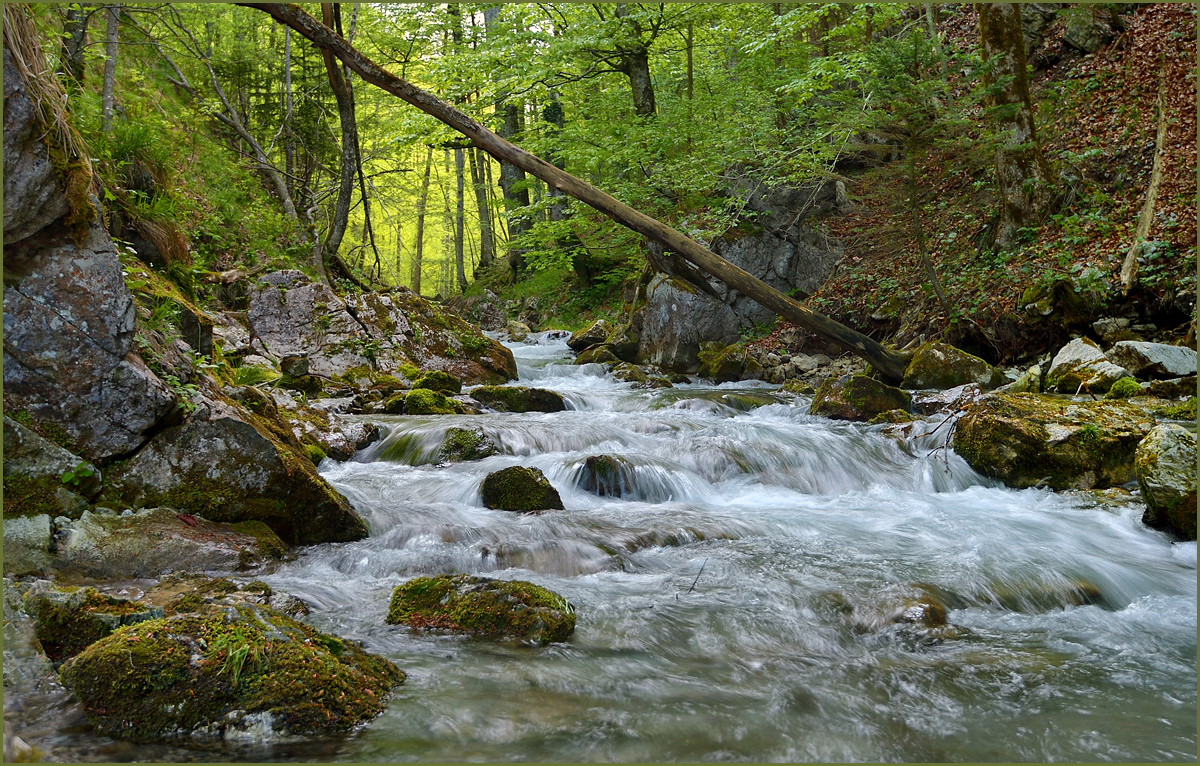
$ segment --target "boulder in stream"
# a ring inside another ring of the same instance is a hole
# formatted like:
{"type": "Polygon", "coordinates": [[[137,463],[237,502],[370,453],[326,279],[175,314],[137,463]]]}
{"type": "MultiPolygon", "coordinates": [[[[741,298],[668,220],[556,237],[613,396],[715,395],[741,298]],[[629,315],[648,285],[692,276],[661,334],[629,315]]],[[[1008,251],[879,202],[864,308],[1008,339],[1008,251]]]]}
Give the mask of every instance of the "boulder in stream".
{"type": "Polygon", "coordinates": [[[1134,479],[1134,453],[1137,445],[1153,426],[1153,419],[1140,409],[1120,400],[1077,402],[1031,394],[993,393],[984,396],[969,406],[957,423],[953,447],[976,471],[1014,487],[1022,488],[1045,484],[1055,489],[1085,489],[1118,485],[1134,479]]]}
{"type": "Polygon", "coordinates": [[[481,386],[470,391],[470,396],[486,406],[497,411],[517,413],[530,412],[559,412],[567,409],[561,394],[549,390],[516,386],[481,386]]]}
{"type": "Polygon", "coordinates": [[[408,415],[431,415],[454,414],[458,412],[454,401],[448,398],[443,393],[426,388],[415,388],[407,393],[404,398],[404,413],[408,415]]]}
{"type": "Polygon", "coordinates": [[[484,505],[489,508],[502,510],[526,512],[548,510],[563,510],[564,506],[558,492],[539,469],[525,466],[514,466],[488,474],[482,482],[481,491],[484,505]]]}
{"type": "Polygon", "coordinates": [[[912,411],[912,398],[907,392],[875,380],[863,374],[855,374],[827,380],[816,393],[810,405],[810,414],[836,419],[866,422],[882,413],[897,409],[905,411],[912,411]]]}
{"type": "Polygon", "coordinates": [[[1162,424],[1155,427],[1137,446],[1135,460],[1137,481],[1148,508],[1142,520],[1150,526],[1157,528],[1169,528],[1187,539],[1195,540],[1197,523],[1197,478],[1196,435],[1176,424],[1162,424]]]}
{"type": "Polygon", "coordinates": [[[386,620],[388,624],[401,624],[414,628],[473,634],[494,638],[513,638],[540,645],[565,641],[575,629],[576,620],[574,607],[561,596],[540,586],[525,581],[505,581],[459,574],[416,578],[397,587],[393,592],[386,620]]]}
{"type": "Polygon", "coordinates": [[[586,459],[579,473],[578,486],[585,491],[603,497],[625,497],[636,493],[635,474],[634,468],[625,458],[608,455],[593,455],[586,459]]]}
{"type": "Polygon", "coordinates": [[[462,381],[450,374],[440,370],[432,370],[422,374],[413,382],[412,389],[428,389],[442,393],[455,395],[460,393],[462,389],[462,381]]]}
{"type": "Polygon", "coordinates": [[[33,620],[36,635],[46,656],[53,661],[60,662],[71,658],[96,641],[113,633],[118,627],[164,617],[163,609],[100,593],[94,588],[57,588],[47,580],[34,581],[25,593],[22,602],[24,610],[33,620]]]}
{"type": "Polygon", "coordinates": [[[1044,390],[1068,394],[1075,394],[1080,391],[1095,394],[1103,394],[1119,379],[1132,376],[1129,371],[1111,362],[1095,343],[1086,338],[1078,338],[1063,347],[1053,359],[1044,382],[1044,390]]]}
{"type": "Polygon", "coordinates": [[[473,461],[500,454],[501,451],[494,441],[481,430],[476,428],[456,428],[448,428],[438,455],[438,463],[473,461]]]}
{"type": "Polygon", "coordinates": [[[61,680],[82,703],[85,712],[99,734],[136,742],[219,741],[266,743],[286,736],[328,735],[346,732],[381,712],[389,692],[406,676],[385,658],[367,653],[356,643],[317,631],[267,607],[243,603],[225,608],[215,615],[184,614],[133,624],[91,644],[61,668],[61,680]]]}
{"type": "Polygon", "coordinates": [[[599,319],[586,327],[573,333],[567,340],[568,347],[577,352],[581,352],[591,346],[602,343],[617,329],[607,320],[599,319]]]}
{"type": "Polygon", "coordinates": [[[1169,379],[1183,376],[1195,375],[1197,371],[1197,351],[1188,347],[1136,341],[1119,341],[1107,353],[1107,357],[1113,362],[1127,369],[1133,374],[1141,378],[1169,379]]]}
{"type": "Polygon", "coordinates": [[[977,384],[985,390],[991,390],[1005,383],[1006,379],[1002,373],[984,360],[944,343],[930,342],[921,345],[915,353],[907,369],[900,387],[906,389],[947,389],[971,383],[977,384]]]}

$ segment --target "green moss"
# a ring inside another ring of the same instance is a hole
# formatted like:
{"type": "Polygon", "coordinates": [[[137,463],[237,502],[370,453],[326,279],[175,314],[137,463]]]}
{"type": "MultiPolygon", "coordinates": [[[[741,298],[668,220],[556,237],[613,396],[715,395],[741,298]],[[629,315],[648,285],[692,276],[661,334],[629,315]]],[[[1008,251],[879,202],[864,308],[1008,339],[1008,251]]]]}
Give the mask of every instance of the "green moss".
{"type": "Polygon", "coordinates": [[[1106,399],[1121,399],[1141,395],[1142,390],[1137,380],[1131,377],[1121,378],[1114,382],[1105,396],[1106,399]]]}
{"type": "Polygon", "coordinates": [[[421,374],[419,368],[410,363],[405,363],[400,366],[399,371],[404,377],[410,380],[414,380],[421,374]]]}
{"type": "Polygon", "coordinates": [[[564,508],[560,496],[539,469],[525,466],[513,466],[487,475],[481,485],[481,491],[484,505],[489,508],[523,512],[553,509],[560,510],[564,508]]]}
{"type": "Polygon", "coordinates": [[[133,741],[169,741],[190,736],[199,726],[219,731],[238,717],[234,712],[271,714],[275,726],[293,735],[326,735],[345,731],[381,712],[386,694],[404,679],[404,674],[383,658],[368,654],[356,645],[316,631],[268,608],[242,605],[216,616],[180,615],[126,627],[97,642],[62,668],[61,678],[83,704],[86,713],[100,734],[133,741]]]}
{"type": "Polygon", "coordinates": [[[323,391],[326,383],[323,379],[310,375],[296,376],[288,375],[284,375],[279,378],[277,385],[285,389],[299,391],[310,397],[318,397],[323,391]]]}
{"type": "Polygon", "coordinates": [[[878,414],[869,421],[870,424],[900,424],[912,422],[913,418],[911,414],[903,410],[895,409],[897,410],[891,410],[878,414]]]}
{"type": "Polygon", "coordinates": [[[75,441],[62,426],[57,423],[34,418],[27,410],[18,410],[9,415],[13,420],[31,430],[43,438],[75,454],[79,454],[79,450],[75,441]]]}
{"type": "Polygon", "coordinates": [[[532,411],[539,412],[557,412],[566,410],[565,403],[561,395],[556,392],[542,389],[513,386],[478,386],[470,392],[471,396],[480,402],[496,410],[519,413],[532,411]]]}
{"type": "Polygon", "coordinates": [[[456,377],[441,370],[433,370],[425,373],[415,380],[412,389],[428,389],[444,393],[457,394],[462,391],[462,382],[456,377]]]}
{"type": "Polygon", "coordinates": [[[401,392],[387,398],[383,404],[383,409],[384,413],[398,415],[403,414],[407,392],[401,392]]]}
{"type": "Polygon", "coordinates": [[[197,593],[193,592],[183,594],[172,601],[169,605],[170,610],[175,613],[186,613],[199,611],[208,603],[207,599],[197,593]]]}
{"type": "Polygon", "coordinates": [[[1156,410],[1156,414],[1164,418],[1175,420],[1197,421],[1197,396],[1193,396],[1178,404],[1160,408],[1156,410]]]}
{"type": "Polygon", "coordinates": [[[499,447],[480,430],[463,428],[452,428],[447,430],[443,443],[438,456],[438,462],[458,462],[480,460],[500,453],[499,447]]]}
{"type": "Polygon", "coordinates": [[[305,453],[314,466],[319,465],[327,456],[326,452],[317,444],[305,444],[304,449],[305,453]]]}
{"type": "Polygon", "coordinates": [[[463,575],[443,575],[436,577],[420,577],[399,586],[393,592],[386,621],[390,624],[402,624],[417,629],[428,629],[467,633],[495,638],[512,637],[544,645],[552,642],[565,641],[575,629],[574,608],[562,597],[542,587],[524,581],[502,581],[463,575]]]}
{"type": "Polygon", "coordinates": [[[453,414],[457,411],[453,403],[442,394],[427,388],[410,390],[405,397],[404,414],[415,415],[453,414]]]}
{"type": "Polygon", "coordinates": [[[121,625],[162,616],[162,609],[147,608],[139,604],[101,594],[92,587],[79,590],[45,591],[30,591],[22,601],[26,612],[33,618],[36,636],[47,657],[57,662],[76,655],[94,642],[110,634],[121,625]]]}
{"type": "Polygon", "coordinates": [[[62,514],[63,508],[56,495],[57,490],[63,486],[61,480],[47,476],[34,478],[9,474],[3,477],[3,516],[8,517],[28,517],[46,514],[53,518],[62,514]]]}
{"type": "Polygon", "coordinates": [[[912,411],[911,397],[907,392],[882,383],[862,374],[827,379],[814,395],[810,407],[811,414],[837,419],[857,421],[867,421],[879,414],[893,410],[912,411]]]}
{"type": "Polygon", "coordinates": [[[285,557],[288,551],[288,547],[268,525],[260,521],[245,521],[231,524],[232,529],[236,532],[256,537],[258,550],[263,556],[275,559],[281,559],[285,557]]]}
{"type": "Polygon", "coordinates": [[[239,589],[239,591],[257,594],[265,597],[269,597],[273,594],[273,590],[270,585],[260,580],[254,580],[242,585],[239,589]]]}

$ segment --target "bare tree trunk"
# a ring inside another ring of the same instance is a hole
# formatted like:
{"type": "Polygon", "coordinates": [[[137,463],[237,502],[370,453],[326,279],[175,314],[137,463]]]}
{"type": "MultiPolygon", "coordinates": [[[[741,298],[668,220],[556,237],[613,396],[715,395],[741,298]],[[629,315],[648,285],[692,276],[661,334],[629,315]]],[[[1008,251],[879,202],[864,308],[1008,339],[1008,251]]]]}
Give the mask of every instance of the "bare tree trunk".
{"type": "Polygon", "coordinates": [[[488,202],[483,172],[477,157],[479,150],[474,148],[468,150],[469,167],[478,210],[480,233],[480,269],[485,269],[490,266],[494,258],[494,236],[492,231],[490,210],[488,202]]]}
{"type": "Polygon", "coordinates": [[[1155,154],[1147,195],[1140,213],[1133,241],[1122,266],[1120,280],[1123,295],[1128,296],[1137,282],[1138,258],[1141,253],[1153,222],[1157,195],[1163,176],[1162,160],[1165,154],[1165,142],[1168,125],[1164,95],[1165,82],[1160,72],[1159,87],[1156,102],[1158,114],[1158,123],[1155,154]]]}
{"type": "Polygon", "coordinates": [[[424,246],[424,228],[432,161],[433,150],[430,146],[427,150],[423,180],[420,193],[417,202],[417,213],[416,238],[412,268],[412,277],[413,291],[420,296],[421,291],[422,265],[424,246]]]}
{"type": "Polygon", "coordinates": [[[285,111],[283,128],[284,132],[285,167],[285,181],[289,193],[294,197],[295,193],[294,177],[295,171],[295,142],[292,125],[293,119],[293,100],[291,70],[291,56],[290,27],[284,27],[284,45],[285,49],[284,64],[285,111]]]}
{"type": "Polygon", "coordinates": [[[644,235],[784,318],[865,359],[886,379],[897,382],[902,379],[911,355],[886,348],[874,340],[803,306],[674,229],[630,207],[590,185],[496,135],[449,104],[382,69],[295,5],[273,4],[242,4],[262,10],[281,22],[289,25],[323,49],[332,51],[364,79],[438,119],[469,138],[494,157],[514,164],[634,231],[644,235]]]}
{"type": "MultiPolygon", "coordinates": [[[[523,252],[512,244],[529,228],[523,217],[513,215],[513,210],[530,206],[528,192],[524,187],[525,175],[523,169],[500,158],[500,175],[499,182],[505,202],[508,249],[507,254],[514,282],[523,267],[523,252]]],[[[519,106],[504,103],[504,98],[499,98],[496,105],[496,112],[503,115],[503,122],[499,134],[506,139],[515,140],[523,130],[523,112],[519,106]]],[[[494,34],[500,10],[496,5],[484,9],[485,34],[494,34]]]]}
{"type": "Polygon", "coordinates": [[[632,98],[635,114],[640,117],[652,117],[656,111],[656,102],[649,67],[649,59],[648,50],[643,47],[639,47],[623,55],[621,63],[621,71],[626,74],[630,82],[632,98]]]}
{"type": "Polygon", "coordinates": [[[1052,172],[1041,150],[1035,127],[1034,111],[1026,73],[1026,63],[1019,5],[1011,3],[977,3],[985,84],[989,90],[987,102],[1004,137],[997,151],[995,164],[1002,202],[996,243],[1003,248],[1013,243],[1020,228],[1039,223],[1052,203],[1052,172]]]}
{"type": "Polygon", "coordinates": [[[59,71],[67,75],[78,87],[83,85],[85,68],[84,51],[87,29],[91,15],[89,4],[69,5],[66,13],[64,27],[65,38],[59,71]]]}
{"type": "Polygon", "coordinates": [[[455,232],[455,259],[459,292],[465,292],[467,287],[464,257],[464,180],[465,168],[463,148],[456,147],[454,151],[456,176],[456,209],[455,232]]]}
{"type": "MultiPolygon", "coordinates": [[[[331,52],[323,51],[328,80],[335,96],[339,115],[342,145],[339,190],[333,220],[322,247],[322,256],[331,257],[337,254],[347,227],[356,172],[355,149],[357,142],[357,132],[353,101],[349,85],[331,52]]],[[[321,3],[324,25],[332,29],[334,25],[334,3],[321,3]]],[[[322,273],[324,264],[313,263],[322,273]]]]}
{"type": "Polygon", "coordinates": [[[114,88],[116,61],[118,50],[118,27],[121,7],[119,3],[107,6],[107,16],[104,75],[102,89],[102,130],[106,133],[110,132],[113,118],[114,106],[114,88]]]}

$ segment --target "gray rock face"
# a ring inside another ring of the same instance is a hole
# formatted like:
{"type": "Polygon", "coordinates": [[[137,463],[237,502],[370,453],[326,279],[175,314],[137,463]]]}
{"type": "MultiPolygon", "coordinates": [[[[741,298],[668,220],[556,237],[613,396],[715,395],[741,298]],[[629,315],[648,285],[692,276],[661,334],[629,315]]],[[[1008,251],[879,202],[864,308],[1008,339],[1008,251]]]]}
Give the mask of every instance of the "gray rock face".
{"type": "Polygon", "coordinates": [[[318,475],[282,422],[273,430],[265,418],[258,419],[230,402],[204,400],[188,422],[161,432],[126,464],[116,483],[121,488],[123,500],[133,506],[168,506],[220,522],[263,521],[284,541],[291,545],[360,539],[368,534],[365,525],[346,500],[318,475]]]}
{"type": "Polygon", "coordinates": [[[1085,338],[1080,338],[1071,341],[1058,352],[1052,361],[1045,380],[1044,390],[1072,394],[1082,390],[1094,394],[1105,393],[1117,379],[1133,376],[1129,371],[1111,362],[1103,352],[1091,341],[1085,338]]]}
{"type": "Polygon", "coordinates": [[[1003,375],[984,360],[944,343],[931,342],[922,345],[917,351],[907,369],[901,387],[907,389],[947,389],[974,382],[988,391],[1004,382],[1003,375]]]}
{"type": "Polygon", "coordinates": [[[1135,457],[1135,466],[1138,483],[1148,507],[1143,521],[1154,527],[1167,526],[1189,539],[1196,540],[1197,507],[1196,436],[1183,427],[1172,424],[1157,425],[1138,445],[1135,457]]]}
{"type": "Polygon", "coordinates": [[[1067,45],[1088,53],[1094,52],[1118,35],[1123,26],[1119,17],[1113,10],[1097,7],[1078,8],[1067,20],[1063,40],[1067,45]]]}
{"type": "Polygon", "coordinates": [[[1166,379],[1197,374],[1197,352],[1192,348],[1147,342],[1127,341],[1119,341],[1106,354],[1111,361],[1127,369],[1139,378],[1149,378],[1166,379]]]}
{"type": "Polygon", "coordinates": [[[26,410],[33,418],[59,425],[75,441],[84,456],[94,460],[130,453],[146,441],[146,433],[176,411],[178,399],[172,390],[152,373],[132,350],[135,310],[131,294],[125,284],[122,268],[107,232],[96,221],[80,246],[63,227],[52,226],[14,246],[5,246],[4,333],[4,385],[8,412],[26,410]]]}
{"type": "Polygon", "coordinates": [[[8,517],[3,520],[3,562],[5,575],[15,575],[38,574],[49,571],[52,566],[54,558],[50,551],[52,540],[52,530],[50,516],[44,514],[39,516],[19,518],[8,517]]]}
{"type": "Polygon", "coordinates": [[[69,212],[61,177],[53,167],[46,144],[40,138],[44,132],[37,109],[26,91],[24,80],[17,69],[9,50],[5,47],[3,57],[4,127],[3,145],[4,159],[4,178],[3,233],[6,246],[10,246],[39,231],[69,212]]]}
{"type": "Polygon", "coordinates": [[[567,342],[568,347],[578,352],[582,351],[590,346],[604,342],[615,329],[612,324],[605,320],[600,319],[572,334],[567,342]]]}
{"type": "Polygon", "coordinates": [[[726,345],[738,341],[739,318],[726,304],[696,289],[681,279],[660,274],[654,277],[647,289],[647,302],[643,312],[643,321],[639,352],[641,360],[670,371],[684,373],[698,371],[700,343],[711,340],[726,345]]]}
{"type": "Polygon", "coordinates": [[[74,492],[89,498],[94,497],[102,483],[100,471],[77,456],[43,438],[6,416],[3,420],[3,471],[5,477],[15,476],[31,479],[49,479],[58,483],[65,472],[75,473],[74,479],[69,482],[74,492]]]}

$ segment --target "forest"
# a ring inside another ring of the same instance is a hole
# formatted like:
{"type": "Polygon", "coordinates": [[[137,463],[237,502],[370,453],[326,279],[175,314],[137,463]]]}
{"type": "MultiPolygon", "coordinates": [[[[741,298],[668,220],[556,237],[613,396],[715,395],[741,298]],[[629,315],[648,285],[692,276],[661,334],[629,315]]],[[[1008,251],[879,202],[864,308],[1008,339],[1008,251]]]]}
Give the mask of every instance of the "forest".
{"type": "Polygon", "coordinates": [[[1197,7],[1167,3],[452,3],[11,3],[4,6],[4,755],[10,761],[787,760],[1194,760],[1196,749],[1197,7]]]}

